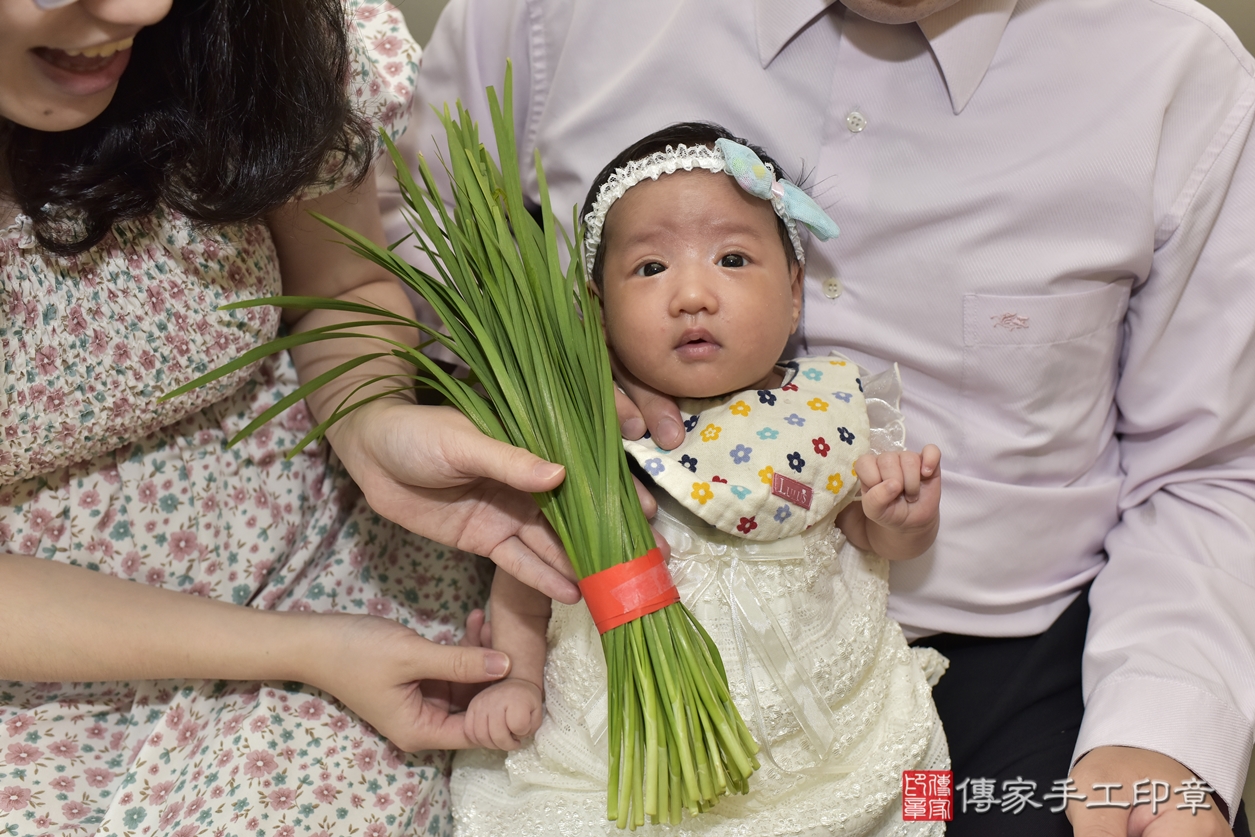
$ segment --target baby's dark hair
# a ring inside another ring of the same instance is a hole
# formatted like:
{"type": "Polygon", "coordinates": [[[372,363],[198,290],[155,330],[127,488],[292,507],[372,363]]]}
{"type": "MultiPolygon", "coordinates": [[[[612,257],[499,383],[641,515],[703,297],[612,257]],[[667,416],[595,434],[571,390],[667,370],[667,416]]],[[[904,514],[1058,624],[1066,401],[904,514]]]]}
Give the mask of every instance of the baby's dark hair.
{"type": "MultiPolygon", "coordinates": [[[[712,147],[718,139],[727,139],[750,148],[760,159],[774,168],[777,178],[791,181],[779,163],[760,147],[734,135],[721,125],[708,122],[683,122],[673,124],[646,136],[628,146],[604,167],[592,183],[580,212],[581,221],[591,212],[601,188],[617,169],[653,153],[683,144],[690,147],[701,145],[712,147]]],[[[604,256],[606,237],[603,232],[589,275],[599,290],[603,288],[604,256]]],[[[777,228],[790,268],[798,262],[785,222],[777,216],[777,228]]]]}

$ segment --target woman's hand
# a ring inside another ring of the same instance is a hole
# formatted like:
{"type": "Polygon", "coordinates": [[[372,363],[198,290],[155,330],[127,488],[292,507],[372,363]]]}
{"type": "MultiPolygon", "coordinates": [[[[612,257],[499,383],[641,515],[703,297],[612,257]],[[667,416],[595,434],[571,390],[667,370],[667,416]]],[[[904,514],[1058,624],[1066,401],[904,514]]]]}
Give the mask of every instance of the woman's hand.
{"type": "MultiPolygon", "coordinates": [[[[564,469],[524,451],[485,437],[454,409],[414,405],[413,400],[397,393],[362,407],[331,428],[326,435],[375,511],[416,533],[451,546],[488,557],[512,575],[557,600],[570,604],[580,600],[573,573],[559,541],[528,494],[550,490],[562,482],[564,469]]],[[[398,280],[354,253],[307,213],[316,211],[382,244],[383,237],[372,176],[359,186],[283,208],[268,219],[280,260],[285,293],[336,298],[375,305],[408,317],[414,313],[398,280]]],[[[391,381],[366,384],[355,400],[402,384],[413,371],[407,362],[391,356],[375,359],[309,395],[307,402],[318,420],[325,420],[357,385],[377,377],[395,375],[391,381]]],[[[291,355],[303,382],[361,355],[388,349],[386,345],[365,337],[328,340],[292,348],[291,355]]],[[[325,310],[285,311],[285,320],[297,333],[361,316],[325,310]]],[[[353,329],[415,346],[418,336],[415,330],[391,324],[353,329]]],[[[669,404],[678,444],[683,434],[674,403],[660,395],[652,401],[641,396],[649,414],[662,413],[669,404]]],[[[647,513],[652,511],[652,498],[642,493],[647,513]]]]}
{"type": "Polygon", "coordinates": [[[464,716],[451,714],[452,707],[470,702],[474,684],[499,681],[511,669],[509,655],[477,644],[485,638],[482,613],[468,621],[468,638],[461,646],[444,646],[428,641],[399,623],[376,617],[339,614],[266,611],[145,585],[46,559],[0,553],[0,680],[54,681],[159,680],[168,679],[279,680],[305,682],[332,694],[404,750],[471,746],[462,727],[464,716]]]}
{"type": "MultiPolygon", "coordinates": [[[[427,538],[491,558],[513,575],[561,602],[573,603],[580,600],[571,569],[560,544],[528,493],[550,490],[562,482],[564,470],[529,453],[485,437],[453,408],[419,407],[402,394],[394,394],[355,411],[327,432],[333,447],[378,513],[427,538]]],[[[283,208],[268,219],[279,256],[285,293],[336,298],[373,305],[411,318],[414,313],[399,281],[368,260],[359,257],[307,213],[317,211],[381,244],[384,239],[372,176],[359,186],[283,208]]],[[[326,419],[355,387],[376,377],[394,375],[392,380],[366,384],[353,400],[405,384],[414,371],[407,361],[389,356],[371,361],[311,394],[306,401],[319,421],[326,419]]],[[[390,350],[387,345],[366,337],[318,341],[291,349],[291,355],[303,382],[363,354],[390,350]]],[[[294,333],[343,321],[361,319],[360,315],[323,310],[284,312],[294,333]]],[[[372,334],[415,346],[419,337],[416,330],[385,322],[378,326],[355,328],[355,333],[372,334]]]]}
{"type": "Polygon", "coordinates": [[[561,544],[529,494],[549,490],[562,483],[564,469],[522,450],[484,436],[454,408],[417,406],[400,400],[381,400],[354,411],[333,429],[332,444],[375,511],[424,537],[489,558],[524,583],[561,602],[576,603],[580,597],[572,569],[561,544]]]}
{"type": "Polygon", "coordinates": [[[455,714],[449,696],[459,685],[498,681],[508,673],[510,664],[507,654],[471,644],[448,646],[430,642],[397,622],[372,616],[313,614],[324,641],[310,645],[309,683],[336,697],[398,747],[408,752],[426,749],[454,749],[476,746],[465,730],[465,714],[455,714]]]}

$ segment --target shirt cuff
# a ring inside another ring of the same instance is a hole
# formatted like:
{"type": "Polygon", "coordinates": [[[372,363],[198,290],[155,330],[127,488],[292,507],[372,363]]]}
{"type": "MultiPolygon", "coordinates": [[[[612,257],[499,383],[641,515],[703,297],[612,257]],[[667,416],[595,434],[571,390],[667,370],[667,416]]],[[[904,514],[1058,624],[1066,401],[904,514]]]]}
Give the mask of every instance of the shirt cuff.
{"type": "Polygon", "coordinates": [[[1089,695],[1071,766],[1086,753],[1100,746],[1118,746],[1142,748],[1167,755],[1188,768],[1211,787],[1228,806],[1230,826],[1234,823],[1251,756],[1254,736],[1251,721],[1210,693],[1187,683],[1158,677],[1132,676],[1100,683],[1089,695]]]}

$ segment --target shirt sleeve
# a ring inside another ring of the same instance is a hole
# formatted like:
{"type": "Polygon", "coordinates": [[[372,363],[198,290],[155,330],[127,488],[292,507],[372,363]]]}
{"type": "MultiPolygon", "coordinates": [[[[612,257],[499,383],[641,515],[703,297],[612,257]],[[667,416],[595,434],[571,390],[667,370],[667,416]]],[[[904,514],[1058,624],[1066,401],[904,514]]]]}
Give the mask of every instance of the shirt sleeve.
{"type": "Polygon", "coordinates": [[[1176,759],[1213,787],[1235,815],[1255,737],[1255,236],[1255,143],[1252,139],[1255,83],[1248,75],[1242,93],[1165,220],[1147,280],[1134,290],[1129,306],[1117,402],[1122,464],[1126,475],[1120,503],[1121,520],[1105,540],[1108,561],[1089,593],[1092,610],[1083,668],[1086,710],[1073,760],[1098,746],[1119,745],[1155,750],[1176,759]]]}
{"type": "MultiPolygon", "coordinates": [[[[373,158],[379,157],[385,147],[377,132],[382,128],[394,142],[398,140],[407,127],[422,50],[411,36],[400,12],[383,0],[346,0],[345,9],[351,68],[348,86],[350,101],[357,113],[365,119],[371,128],[374,146],[368,153],[373,158]]],[[[352,182],[356,173],[353,167],[344,167],[342,154],[334,154],[326,160],[317,183],[301,192],[300,199],[309,199],[343,188],[352,182]]]]}

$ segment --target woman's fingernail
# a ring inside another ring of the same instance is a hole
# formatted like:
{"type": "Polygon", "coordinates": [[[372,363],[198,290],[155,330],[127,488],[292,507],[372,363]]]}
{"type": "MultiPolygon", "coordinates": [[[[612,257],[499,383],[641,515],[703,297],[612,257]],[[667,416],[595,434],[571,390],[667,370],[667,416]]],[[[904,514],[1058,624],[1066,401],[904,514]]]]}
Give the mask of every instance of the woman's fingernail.
{"type": "Polygon", "coordinates": [[[559,475],[563,471],[563,467],[558,464],[547,462],[541,462],[536,465],[533,472],[536,477],[541,480],[548,481],[559,475]]]}
{"type": "Polygon", "coordinates": [[[487,674],[493,677],[499,677],[503,676],[508,672],[510,665],[509,657],[504,654],[496,652],[485,653],[484,660],[485,670],[487,674]]]}
{"type": "Polygon", "coordinates": [[[621,424],[621,431],[624,438],[632,440],[636,440],[642,437],[646,430],[646,426],[643,420],[638,417],[628,419],[621,424]]]}

